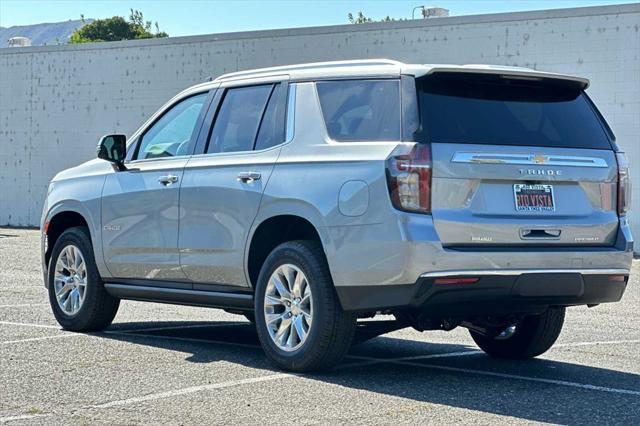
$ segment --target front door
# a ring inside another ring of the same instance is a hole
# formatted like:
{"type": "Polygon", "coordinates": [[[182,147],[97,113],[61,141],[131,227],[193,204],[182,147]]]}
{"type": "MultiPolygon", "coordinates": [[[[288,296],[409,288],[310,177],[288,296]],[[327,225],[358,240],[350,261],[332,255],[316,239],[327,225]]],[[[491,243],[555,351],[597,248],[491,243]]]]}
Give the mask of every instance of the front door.
{"type": "Polygon", "coordinates": [[[126,164],[127,170],[115,172],[107,177],[102,196],[102,232],[103,250],[107,267],[113,278],[173,281],[187,281],[180,267],[178,250],[179,190],[185,167],[191,153],[202,120],[201,113],[207,100],[207,93],[201,93],[181,100],[168,109],[151,125],[144,132],[130,148],[135,150],[131,161],[126,164]]]}

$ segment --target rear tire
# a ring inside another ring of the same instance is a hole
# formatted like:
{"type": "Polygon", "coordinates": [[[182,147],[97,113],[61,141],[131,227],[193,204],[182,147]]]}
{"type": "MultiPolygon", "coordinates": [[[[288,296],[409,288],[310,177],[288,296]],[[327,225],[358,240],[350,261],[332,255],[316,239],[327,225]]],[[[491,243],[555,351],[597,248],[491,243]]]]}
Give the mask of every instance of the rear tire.
{"type": "Polygon", "coordinates": [[[516,326],[515,333],[509,337],[504,339],[493,337],[488,337],[474,331],[470,331],[471,336],[478,346],[486,353],[492,357],[499,358],[522,359],[532,358],[542,354],[552,347],[560,334],[563,326],[565,315],[565,307],[549,308],[550,309],[539,315],[530,315],[523,318],[516,326]]]}
{"type": "Polygon", "coordinates": [[[48,268],[48,290],[50,302],[55,318],[64,329],[78,332],[99,331],[110,325],[116,314],[119,306],[119,300],[108,294],[104,288],[103,283],[96,266],[93,249],[88,230],[84,227],[72,227],[63,232],[56,242],[54,246],[48,268]],[[69,260],[76,257],[78,266],[72,265],[68,268],[63,265],[74,263],[69,260]],[[60,293],[60,302],[56,293],[60,293]]]}
{"type": "Polygon", "coordinates": [[[345,355],[351,346],[357,318],[354,314],[343,311],[335,291],[328,266],[321,246],[318,242],[298,240],[284,243],[275,248],[264,262],[259,276],[255,294],[255,316],[258,335],[262,346],[268,358],[282,369],[295,372],[306,372],[327,369],[338,363],[345,355]],[[277,289],[284,288],[290,297],[283,297],[277,289]],[[288,281],[294,281],[293,286],[288,285],[288,281]],[[268,327],[267,316],[270,322],[268,327]],[[274,279],[278,280],[277,286],[274,279]]]}

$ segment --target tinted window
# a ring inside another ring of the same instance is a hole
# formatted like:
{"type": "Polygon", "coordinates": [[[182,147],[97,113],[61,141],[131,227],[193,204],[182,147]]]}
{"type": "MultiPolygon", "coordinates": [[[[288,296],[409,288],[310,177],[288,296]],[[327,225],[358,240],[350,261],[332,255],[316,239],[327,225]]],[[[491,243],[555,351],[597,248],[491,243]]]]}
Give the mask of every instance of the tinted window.
{"type": "Polygon", "coordinates": [[[170,157],[190,154],[196,123],[207,96],[206,92],[186,99],[175,105],[169,110],[147,130],[141,138],[138,150],[137,159],[142,159],[170,157]]]}
{"type": "Polygon", "coordinates": [[[268,100],[272,90],[273,85],[256,86],[228,89],[225,95],[217,115],[210,138],[207,153],[247,151],[252,151],[258,129],[268,100]]]}
{"type": "Polygon", "coordinates": [[[278,84],[275,87],[270,97],[269,102],[261,123],[255,145],[255,150],[265,149],[279,144],[284,142],[285,138],[285,119],[286,97],[286,91],[284,85],[278,84]]]}
{"type": "Polygon", "coordinates": [[[397,80],[347,80],[343,81],[325,81],[316,83],[318,93],[328,133],[333,140],[342,141],[387,141],[400,139],[400,129],[399,84],[397,80]]]}
{"type": "Polygon", "coordinates": [[[598,117],[580,88],[563,82],[507,79],[497,76],[442,75],[425,78],[418,83],[420,112],[425,138],[433,142],[467,143],[534,146],[611,149],[611,144],[598,117]]]}

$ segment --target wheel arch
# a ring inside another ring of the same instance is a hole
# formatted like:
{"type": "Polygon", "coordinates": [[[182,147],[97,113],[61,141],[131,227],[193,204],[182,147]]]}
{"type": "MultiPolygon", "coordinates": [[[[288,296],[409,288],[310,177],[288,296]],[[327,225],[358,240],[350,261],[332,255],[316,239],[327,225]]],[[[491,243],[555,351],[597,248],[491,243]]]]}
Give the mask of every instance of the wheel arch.
{"type": "Polygon", "coordinates": [[[45,222],[42,231],[47,242],[45,250],[43,252],[45,266],[49,264],[51,253],[56,242],[62,233],[71,227],[82,226],[86,227],[89,231],[92,242],[94,241],[92,229],[89,222],[85,216],[76,210],[70,209],[64,209],[51,213],[45,222]]]}
{"type": "Polygon", "coordinates": [[[260,270],[269,253],[277,246],[282,243],[295,240],[307,240],[318,241],[323,247],[323,252],[326,258],[326,251],[324,247],[329,236],[322,232],[322,228],[317,226],[307,217],[295,214],[276,214],[257,221],[249,237],[245,257],[245,271],[249,284],[255,289],[260,270]]]}

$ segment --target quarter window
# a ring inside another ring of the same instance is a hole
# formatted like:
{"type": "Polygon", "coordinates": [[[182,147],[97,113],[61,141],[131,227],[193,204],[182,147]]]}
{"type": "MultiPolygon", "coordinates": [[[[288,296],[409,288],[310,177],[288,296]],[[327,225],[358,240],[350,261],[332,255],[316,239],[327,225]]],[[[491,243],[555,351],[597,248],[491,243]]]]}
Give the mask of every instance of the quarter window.
{"type": "Polygon", "coordinates": [[[194,134],[197,120],[207,97],[207,92],[187,98],[175,105],[169,110],[147,130],[141,138],[136,159],[146,159],[181,156],[190,154],[193,142],[195,139],[194,134]]]}
{"type": "Polygon", "coordinates": [[[342,81],[321,81],[316,83],[319,98],[328,133],[333,140],[340,141],[387,141],[400,140],[400,105],[399,82],[395,80],[346,80],[342,81]]]}

